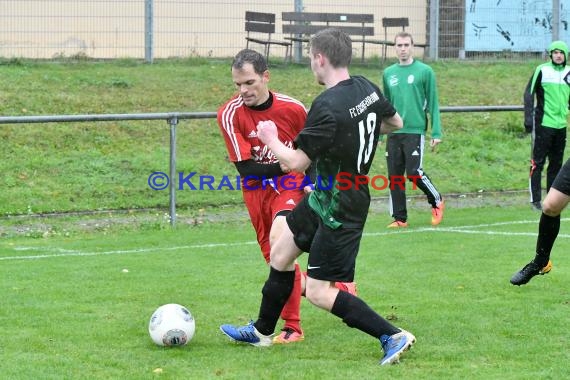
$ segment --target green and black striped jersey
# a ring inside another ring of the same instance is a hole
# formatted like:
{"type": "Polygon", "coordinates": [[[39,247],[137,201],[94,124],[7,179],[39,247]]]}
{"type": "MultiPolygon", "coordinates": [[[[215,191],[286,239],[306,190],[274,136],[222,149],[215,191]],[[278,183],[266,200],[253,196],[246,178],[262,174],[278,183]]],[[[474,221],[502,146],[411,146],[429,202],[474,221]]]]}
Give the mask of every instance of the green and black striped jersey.
{"type": "Polygon", "coordinates": [[[377,146],[382,119],[393,115],[397,112],[384,96],[378,86],[362,76],[354,76],[326,90],[315,99],[308,114],[304,129],[300,132],[295,141],[296,147],[304,151],[316,166],[316,178],[315,189],[309,196],[309,205],[322,219],[324,223],[331,228],[337,228],[342,225],[348,228],[361,228],[365,223],[370,202],[369,186],[366,180],[377,146]]]}

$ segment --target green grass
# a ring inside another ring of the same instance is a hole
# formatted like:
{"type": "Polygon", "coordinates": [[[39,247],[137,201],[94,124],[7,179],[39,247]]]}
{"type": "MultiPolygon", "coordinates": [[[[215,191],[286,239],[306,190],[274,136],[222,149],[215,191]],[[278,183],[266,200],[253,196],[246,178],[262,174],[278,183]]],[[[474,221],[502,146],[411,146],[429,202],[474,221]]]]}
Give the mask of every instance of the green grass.
{"type": "MultiPolygon", "coordinates": [[[[0,125],[0,174],[3,186],[0,195],[0,309],[2,377],[10,379],[174,379],[186,377],[204,379],[356,378],[447,379],[556,379],[569,377],[566,322],[569,309],[567,261],[563,254],[570,246],[567,219],[553,251],[554,271],[520,288],[509,285],[509,277],[532,257],[539,214],[529,211],[523,190],[527,187],[528,138],[522,131],[522,113],[443,113],[444,141],[437,152],[426,153],[425,169],[446,198],[446,217],[440,228],[430,228],[428,207],[423,197],[410,199],[410,229],[388,232],[387,191],[377,191],[357,264],[357,280],[361,296],[379,312],[418,336],[418,343],[398,367],[382,368],[377,365],[380,354],[377,342],[303,300],[302,313],[307,339],[301,344],[264,350],[230,344],[217,329],[222,322],[246,323],[257,314],[261,286],[267,274],[238,191],[177,191],[179,220],[174,230],[167,221],[168,193],[149,190],[146,179],[152,171],[168,171],[169,128],[166,122],[127,122],[0,125]],[[187,305],[196,317],[197,331],[192,343],[181,349],[162,349],[153,344],[147,334],[148,319],[157,306],[171,301],[187,305]],[[41,216],[48,212],[63,212],[61,218],[41,216]]],[[[215,111],[233,92],[227,60],[164,60],[148,66],[132,60],[38,62],[18,60],[0,62],[0,111],[4,116],[64,114],[215,111]]],[[[537,62],[479,64],[442,62],[434,65],[439,82],[441,105],[520,105],[524,85],[537,62]]],[[[181,121],[178,128],[178,172],[235,176],[214,120],[181,121]]],[[[307,106],[321,90],[306,66],[276,64],[272,69],[271,87],[301,99],[307,106]]],[[[379,83],[380,66],[353,66],[352,74],[364,74],[379,83]]],[[[381,148],[370,175],[385,175],[386,169],[381,148]]]]}
{"type": "MultiPolygon", "coordinates": [[[[0,125],[0,150],[3,154],[0,170],[3,187],[0,196],[0,216],[55,212],[156,208],[165,209],[168,204],[168,191],[152,191],[147,184],[147,178],[154,171],[168,172],[169,128],[166,121],[119,121],[109,122],[0,125]]],[[[13,60],[0,62],[0,113],[5,116],[34,115],[215,111],[234,91],[229,72],[229,60],[186,59],[161,61],[148,65],[132,60],[98,62],[85,60],[52,62],[13,60]]],[[[498,112],[494,113],[443,113],[444,142],[436,152],[428,152],[425,157],[425,169],[443,194],[485,191],[524,190],[528,182],[529,139],[523,132],[521,112],[498,112]]],[[[524,88],[536,61],[515,64],[495,63],[441,62],[433,65],[437,75],[441,106],[474,105],[521,105],[524,88]]],[[[177,171],[219,177],[236,175],[235,167],[226,160],[227,153],[214,119],[182,120],[177,129],[177,171]]],[[[308,106],[321,91],[307,65],[284,65],[276,62],[271,71],[271,87],[300,99],[308,106]]],[[[185,191],[177,191],[177,205],[182,212],[204,207],[242,204],[240,191],[185,191]]],[[[352,73],[366,75],[376,83],[380,82],[381,68],[377,63],[353,66],[352,73]]],[[[373,166],[371,174],[386,175],[382,147],[373,166]]],[[[378,191],[373,196],[386,196],[386,191],[378,191]]]]}
{"type": "Polygon", "coordinates": [[[0,309],[2,377],[9,379],[156,379],[194,378],[199,379],[271,379],[294,378],[319,379],[373,378],[424,379],[558,379],[570,377],[567,329],[570,298],[566,290],[570,286],[569,263],[564,254],[570,247],[568,220],[564,220],[552,257],[555,266],[551,274],[533,279],[526,287],[510,286],[509,277],[532,257],[539,214],[526,207],[474,207],[462,208],[458,200],[449,202],[444,223],[437,228],[430,227],[427,206],[411,209],[411,227],[403,231],[388,231],[385,227],[389,219],[385,213],[371,212],[357,263],[356,279],[361,297],[395,324],[413,332],[419,340],[398,366],[379,367],[380,350],[376,340],[343,324],[340,320],[302,300],[302,313],[306,339],[302,344],[264,349],[232,344],[217,330],[220,323],[245,323],[256,316],[262,284],[267,273],[247,218],[238,216],[229,222],[208,222],[180,225],[175,229],[127,227],[123,229],[52,235],[38,239],[17,235],[0,240],[0,286],[3,298],[0,309]],[[154,346],[147,333],[148,320],[156,306],[172,302],[185,304],[196,317],[196,336],[185,348],[167,349],[154,346]]]}

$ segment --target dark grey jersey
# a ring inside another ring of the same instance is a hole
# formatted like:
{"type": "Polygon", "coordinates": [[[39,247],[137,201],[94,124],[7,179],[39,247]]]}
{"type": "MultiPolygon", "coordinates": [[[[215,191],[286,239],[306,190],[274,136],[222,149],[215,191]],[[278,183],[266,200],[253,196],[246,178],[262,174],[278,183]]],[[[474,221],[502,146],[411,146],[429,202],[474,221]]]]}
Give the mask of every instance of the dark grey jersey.
{"type": "Polygon", "coordinates": [[[392,116],[397,112],[386,99],[379,88],[369,80],[361,76],[354,76],[319,94],[313,103],[308,114],[304,129],[300,132],[295,141],[296,146],[305,152],[316,165],[317,176],[315,190],[310,194],[309,201],[310,207],[319,214],[325,224],[332,228],[337,228],[343,225],[348,228],[363,226],[368,212],[370,197],[367,177],[378,143],[381,122],[383,118],[392,116]]]}

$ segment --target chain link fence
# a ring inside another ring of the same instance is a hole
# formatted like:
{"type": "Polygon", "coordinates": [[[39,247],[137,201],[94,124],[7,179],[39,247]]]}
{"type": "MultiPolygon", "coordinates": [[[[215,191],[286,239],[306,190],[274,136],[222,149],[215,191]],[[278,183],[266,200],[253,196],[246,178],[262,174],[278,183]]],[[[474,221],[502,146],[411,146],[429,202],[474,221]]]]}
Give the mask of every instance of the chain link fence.
{"type": "MultiPolygon", "coordinates": [[[[413,0],[406,2],[395,0],[359,0],[353,1],[335,0],[276,0],[272,1],[228,0],[189,1],[181,0],[0,0],[0,57],[11,58],[51,59],[61,57],[86,57],[100,59],[130,58],[151,60],[155,58],[188,57],[228,57],[234,55],[237,48],[245,47],[244,16],[246,10],[275,13],[277,18],[275,39],[283,39],[281,13],[293,11],[347,13],[374,13],[375,39],[384,39],[382,17],[409,17],[408,29],[418,43],[431,43],[427,56],[432,59],[486,59],[491,58],[512,59],[541,55],[552,39],[569,40],[570,0],[413,0]]],[[[373,45],[366,49],[367,58],[380,56],[380,46],[373,45]]],[[[272,55],[282,58],[285,49],[277,46],[272,49],[272,55]]],[[[398,31],[389,30],[389,39],[398,31]]]]}

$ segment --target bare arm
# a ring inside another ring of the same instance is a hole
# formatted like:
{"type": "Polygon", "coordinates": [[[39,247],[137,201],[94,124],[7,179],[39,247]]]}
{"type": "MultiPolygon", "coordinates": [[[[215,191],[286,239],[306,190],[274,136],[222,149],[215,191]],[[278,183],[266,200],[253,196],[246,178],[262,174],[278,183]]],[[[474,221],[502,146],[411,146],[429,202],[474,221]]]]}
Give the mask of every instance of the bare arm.
{"type": "Polygon", "coordinates": [[[302,150],[289,148],[279,140],[276,125],[271,121],[267,121],[263,122],[260,122],[257,127],[258,134],[258,138],[270,148],[282,165],[293,171],[303,172],[308,168],[311,163],[311,161],[307,155],[302,150]]]}
{"type": "Polygon", "coordinates": [[[403,126],[403,121],[397,111],[394,115],[388,118],[382,118],[380,133],[383,134],[388,134],[402,128],[403,126]]]}

